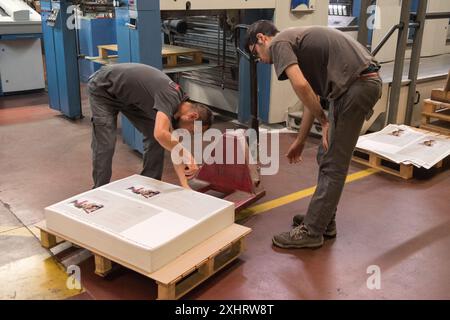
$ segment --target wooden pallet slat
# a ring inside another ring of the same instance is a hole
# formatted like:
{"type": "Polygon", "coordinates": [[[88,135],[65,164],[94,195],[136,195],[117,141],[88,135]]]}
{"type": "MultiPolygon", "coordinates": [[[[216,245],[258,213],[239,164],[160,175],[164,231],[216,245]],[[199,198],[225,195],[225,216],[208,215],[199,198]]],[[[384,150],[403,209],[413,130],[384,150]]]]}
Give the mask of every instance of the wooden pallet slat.
{"type": "Polygon", "coordinates": [[[100,276],[103,277],[104,277],[110,273],[112,269],[112,264],[111,260],[108,259],[96,254],[94,255],[95,267],[95,273],[100,276]]]}
{"type": "Polygon", "coordinates": [[[244,246],[244,239],[242,238],[237,241],[222,249],[198,265],[191,271],[180,276],[168,283],[157,282],[158,286],[158,292],[164,293],[157,299],[178,299],[212,276],[214,274],[220,271],[237,258],[243,252],[244,246]]]}
{"type": "Polygon", "coordinates": [[[425,99],[422,108],[422,112],[426,112],[433,113],[438,111],[442,109],[449,109],[450,107],[450,103],[446,103],[441,101],[437,101],[430,99],[425,99]]]}
{"type": "Polygon", "coordinates": [[[118,45],[113,45],[101,45],[97,46],[99,53],[99,57],[102,59],[107,59],[111,57],[109,54],[110,51],[117,52],[118,52],[118,45]]]}
{"type": "Polygon", "coordinates": [[[432,89],[431,94],[431,100],[447,103],[450,103],[450,91],[446,91],[443,89],[432,89]]]}
{"type": "Polygon", "coordinates": [[[234,224],[226,228],[210,238],[206,241],[196,246],[162,268],[152,273],[149,273],[125,262],[110,256],[93,248],[48,229],[44,221],[35,226],[41,230],[41,245],[49,247],[56,245],[56,237],[66,240],[90,251],[94,254],[95,268],[95,273],[100,276],[105,277],[112,269],[112,262],[116,263],[130,269],[142,274],[156,281],[158,288],[158,299],[178,299],[221,270],[232,262],[237,259],[244,249],[244,242],[246,237],[251,231],[251,229],[240,225],[234,224]]]}
{"type": "Polygon", "coordinates": [[[41,229],[40,232],[41,244],[43,248],[49,249],[56,246],[57,242],[56,240],[56,236],[53,235],[44,230],[41,229]]]}
{"type": "Polygon", "coordinates": [[[442,120],[448,122],[450,122],[450,109],[445,110],[440,112],[431,112],[433,113],[427,112],[422,112],[422,116],[425,117],[427,122],[425,123],[430,123],[431,119],[437,119],[442,120]]]}
{"type": "Polygon", "coordinates": [[[169,68],[190,65],[202,64],[203,60],[203,55],[201,51],[197,49],[187,48],[177,46],[167,45],[163,45],[162,52],[162,58],[167,60],[164,66],[169,68]]]}
{"type": "Polygon", "coordinates": [[[450,104],[440,101],[436,101],[429,99],[425,99],[422,109],[421,118],[421,128],[427,130],[438,133],[446,135],[450,135],[450,104]]]}
{"type": "Polygon", "coordinates": [[[356,162],[387,173],[400,177],[406,180],[413,178],[413,165],[397,164],[393,162],[372,152],[360,149],[356,149],[353,155],[352,160],[356,162]],[[391,168],[391,167],[384,164],[384,161],[394,165],[394,167],[398,167],[398,169],[391,168]]]}
{"type": "Polygon", "coordinates": [[[422,123],[420,127],[422,129],[437,133],[444,135],[450,136],[450,125],[448,122],[442,121],[436,121],[434,122],[426,123],[422,123]]]}
{"type": "MultiPolygon", "coordinates": [[[[165,59],[164,67],[169,68],[179,67],[186,66],[199,65],[203,63],[203,55],[202,51],[198,49],[188,48],[178,46],[168,45],[163,45],[161,54],[164,62],[165,59]]],[[[116,62],[118,55],[116,54],[110,54],[110,52],[118,52],[118,44],[110,44],[108,45],[101,45],[97,46],[99,53],[99,57],[89,57],[88,61],[89,60],[99,63],[104,65],[116,62]]]]}
{"type": "Polygon", "coordinates": [[[444,86],[444,91],[446,92],[450,91],[450,69],[449,71],[445,87],[444,86]]]}

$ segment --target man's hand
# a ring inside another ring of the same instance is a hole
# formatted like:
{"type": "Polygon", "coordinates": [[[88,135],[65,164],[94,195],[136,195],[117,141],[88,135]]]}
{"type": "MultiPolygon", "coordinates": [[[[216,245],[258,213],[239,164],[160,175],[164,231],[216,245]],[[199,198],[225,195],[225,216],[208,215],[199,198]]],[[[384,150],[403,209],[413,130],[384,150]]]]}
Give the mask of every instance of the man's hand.
{"type": "Polygon", "coordinates": [[[199,167],[194,163],[190,163],[192,164],[185,164],[184,173],[185,177],[189,180],[193,179],[196,175],[199,169],[199,167]]]}
{"type": "Polygon", "coordinates": [[[329,147],[328,139],[329,129],[329,122],[327,121],[321,124],[322,132],[322,143],[325,151],[327,151],[329,147]]]}
{"type": "Polygon", "coordinates": [[[295,139],[295,140],[290,147],[287,154],[286,155],[289,160],[290,165],[291,164],[295,164],[301,162],[302,160],[301,154],[302,154],[304,147],[304,141],[303,141],[299,139],[295,139]]]}

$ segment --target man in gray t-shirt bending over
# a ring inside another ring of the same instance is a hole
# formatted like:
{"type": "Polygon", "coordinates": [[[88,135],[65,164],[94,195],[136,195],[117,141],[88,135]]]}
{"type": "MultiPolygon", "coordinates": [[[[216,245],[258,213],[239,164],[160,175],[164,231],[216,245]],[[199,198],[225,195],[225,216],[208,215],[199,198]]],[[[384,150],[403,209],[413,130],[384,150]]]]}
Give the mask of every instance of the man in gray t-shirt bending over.
{"type": "Polygon", "coordinates": [[[319,175],[317,188],[312,198],[306,215],[295,215],[294,220],[295,227],[289,232],[284,232],[273,237],[273,244],[283,248],[320,247],[323,243],[323,236],[336,237],[335,213],[345,181],[352,154],[364,121],[372,115],[374,106],[381,96],[381,81],[378,73],[379,65],[366,48],[344,33],[331,28],[317,26],[292,28],[279,32],[272,22],[263,20],[250,25],[247,34],[247,50],[264,63],[273,64],[279,80],[289,80],[297,96],[304,103],[304,111],[299,133],[287,153],[290,163],[299,163],[306,139],[315,118],[321,123],[323,136],[317,158],[319,165],[319,175]],[[330,108],[328,118],[321,107],[321,100],[329,102],[330,108]]]}
{"type": "MultiPolygon", "coordinates": [[[[210,128],[212,121],[212,112],[204,105],[190,101],[178,85],[160,70],[146,65],[133,63],[123,63],[104,67],[92,75],[88,84],[93,126],[92,143],[94,188],[99,187],[110,182],[112,171],[112,160],[115,148],[117,120],[117,116],[120,111],[143,135],[144,150],[142,175],[160,180],[163,172],[164,154],[164,149],[170,151],[179,143],[171,138],[171,130],[181,128],[193,132],[195,121],[202,121],[203,130],[210,128]]],[[[182,186],[188,189],[187,179],[193,177],[198,170],[193,157],[188,150],[181,148],[183,152],[182,156],[184,164],[173,165],[182,186]]]]}

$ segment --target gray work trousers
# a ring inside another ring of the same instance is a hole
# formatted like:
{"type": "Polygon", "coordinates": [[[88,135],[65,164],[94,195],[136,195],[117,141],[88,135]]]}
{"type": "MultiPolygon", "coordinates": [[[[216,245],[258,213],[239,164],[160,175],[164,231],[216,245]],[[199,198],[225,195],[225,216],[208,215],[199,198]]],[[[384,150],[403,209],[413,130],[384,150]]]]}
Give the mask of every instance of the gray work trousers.
{"type": "Polygon", "coordinates": [[[362,128],[363,122],[373,114],[373,108],[381,96],[382,82],[378,77],[371,77],[355,81],[346,92],[338,99],[331,103],[329,113],[330,128],[328,137],[329,147],[327,151],[320,145],[317,156],[317,161],[319,165],[319,173],[317,186],[308,208],[304,223],[309,231],[313,235],[320,235],[324,233],[328,225],[335,217],[337,206],[341,196],[353,152],[362,128]]]}
{"type": "Polygon", "coordinates": [[[108,97],[107,93],[101,92],[102,88],[97,88],[90,83],[89,86],[89,99],[92,112],[92,141],[91,145],[92,151],[94,189],[110,182],[112,171],[112,161],[115,149],[116,140],[117,118],[119,112],[126,116],[129,121],[143,134],[144,153],[143,154],[143,168],[141,175],[161,180],[163,170],[164,158],[164,149],[156,140],[153,133],[154,129],[155,121],[138,108],[130,106],[122,106],[112,98],[108,97]]]}

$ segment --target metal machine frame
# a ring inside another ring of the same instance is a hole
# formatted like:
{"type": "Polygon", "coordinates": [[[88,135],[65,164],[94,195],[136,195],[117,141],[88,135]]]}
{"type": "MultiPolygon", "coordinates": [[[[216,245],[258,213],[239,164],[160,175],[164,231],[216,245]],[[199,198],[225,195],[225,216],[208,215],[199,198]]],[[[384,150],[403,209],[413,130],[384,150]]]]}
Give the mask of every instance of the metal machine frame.
{"type": "Polygon", "coordinates": [[[32,90],[40,90],[45,88],[44,73],[42,58],[41,43],[42,35],[40,15],[24,2],[20,0],[0,0],[0,96],[10,94],[32,90]],[[26,70],[28,76],[23,79],[23,74],[17,70],[26,70]]]}
{"type": "Polygon", "coordinates": [[[73,119],[77,119],[82,117],[78,64],[78,53],[75,27],[69,28],[67,24],[74,12],[70,9],[74,2],[70,0],[42,0],[41,3],[42,28],[44,37],[44,43],[49,100],[49,104],[51,108],[59,111],[69,118],[73,119]]]}

